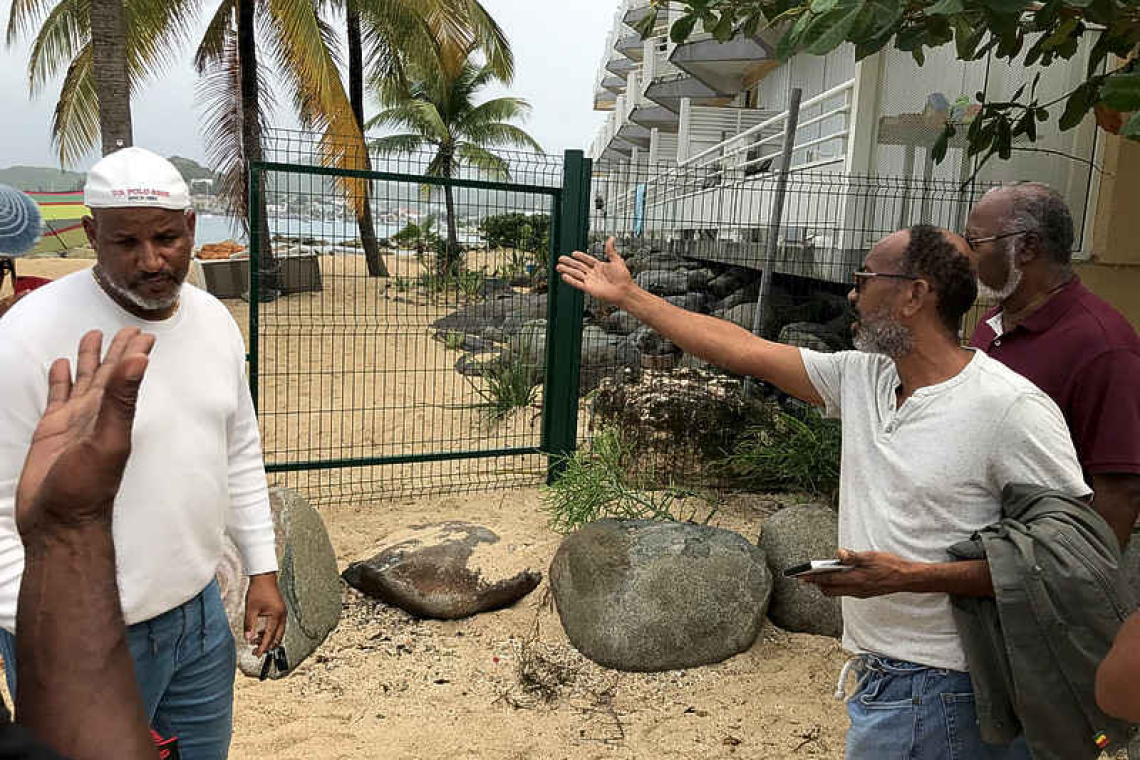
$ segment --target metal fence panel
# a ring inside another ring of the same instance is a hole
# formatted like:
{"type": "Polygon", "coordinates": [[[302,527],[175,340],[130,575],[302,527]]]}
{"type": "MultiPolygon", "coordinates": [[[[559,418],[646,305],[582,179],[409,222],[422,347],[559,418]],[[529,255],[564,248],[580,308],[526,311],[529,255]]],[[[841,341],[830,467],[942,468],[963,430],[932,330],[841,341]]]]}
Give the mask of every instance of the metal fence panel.
{"type": "MultiPolygon", "coordinates": [[[[562,158],[500,151],[510,165],[510,178],[491,183],[474,172],[460,172],[449,182],[425,175],[430,153],[372,160],[373,171],[341,171],[320,166],[316,138],[303,133],[279,132],[269,142],[265,162],[253,167],[251,184],[263,199],[280,297],[267,303],[250,298],[250,369],[261,425],[266,466],[273,482],[302,490],[313,502],[349,502],[540,483],[547,470],[541,453],[547,272],[554,224],[562,199],[562,158]],[[368,197],[387,277],[370,276],[358,222],[361,196],[368,197]],[[526,228],[513,239],[486,232],[486,218],[519,213],[526,228]],[[457,238],[466,250],[459,265],[448,260],[446,186],[451,188],[457,238]]],[[[261,203],[250,206],[253,249],[258,249],[261,203]]],[[[249,279],[252,292],[260,292],[266,272],[254,265],[249,279]]]]}

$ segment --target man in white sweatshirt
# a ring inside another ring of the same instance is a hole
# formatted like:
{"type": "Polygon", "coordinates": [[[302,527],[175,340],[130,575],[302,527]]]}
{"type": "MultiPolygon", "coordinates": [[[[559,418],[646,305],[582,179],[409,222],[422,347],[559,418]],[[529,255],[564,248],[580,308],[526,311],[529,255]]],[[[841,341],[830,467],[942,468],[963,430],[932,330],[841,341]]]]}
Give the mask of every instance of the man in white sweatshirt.
{"type": "Polygon", "coordinates": [[[129,462],[115,506],[113,527],[121,598],[136,675],[151,726],[165,736],[176,735],[184,759],[225,759],[230,742],[236,652],[215,578],[226,533],[238,544],[250,581],[245,620],[246,637],[260,655],[282,641],[286,609],[276,585],[275,544],[257,422],[244,372],[245,350],[241,333],[225,307],[206,292],[183,284],[189,268],[195,223],[185,183],[173,164],[142,148],[127,148],[108,155],[89,171],[84,200],[94,214],[83,223],[98,260],[94,267],[62,278],[22,298],[0,322],[0,554],[0,647],[10,688],[15,692],[15,613],[25,555],[13,518],[15,487],[35,427],[46,406],[47,372],[57,356],[73,358],[81,335],[95,328],[110,336],[134,326],[156,336],[144,387],[139,394],[129,462]]]}

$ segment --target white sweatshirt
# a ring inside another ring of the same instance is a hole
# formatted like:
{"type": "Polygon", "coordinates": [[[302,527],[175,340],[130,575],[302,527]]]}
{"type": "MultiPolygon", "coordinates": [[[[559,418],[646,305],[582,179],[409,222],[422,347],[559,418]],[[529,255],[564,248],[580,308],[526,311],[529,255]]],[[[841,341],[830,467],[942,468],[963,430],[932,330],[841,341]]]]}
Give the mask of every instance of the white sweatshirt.
{"type": "Polygon", "coordinates": [[[145,621],[173,609],[200,593],[216,573],[226,532],[236,541],[248,575],[276,571],[275,543],[258,427],[245,375],[245,350],[240,331],[226,308],[213,297],[192,285],[184,285],[177,313],[165,321],[138,320],[103,293],[90,270],[82,270],[27,294],[0,321],[0,626],[14,632],[16,605],[25,556],[14,520],[14,493],[32,435],[46,404],[48,371],[55,358],[69,358],[74,373],[78,341],[89,329],[103,330],[105,352],[117,330],[133,325],[157,336],[148,369],[141,386],[132,438],[132,451],[115,505],[113,526],[121,600],[127,624],[145,621]]]}

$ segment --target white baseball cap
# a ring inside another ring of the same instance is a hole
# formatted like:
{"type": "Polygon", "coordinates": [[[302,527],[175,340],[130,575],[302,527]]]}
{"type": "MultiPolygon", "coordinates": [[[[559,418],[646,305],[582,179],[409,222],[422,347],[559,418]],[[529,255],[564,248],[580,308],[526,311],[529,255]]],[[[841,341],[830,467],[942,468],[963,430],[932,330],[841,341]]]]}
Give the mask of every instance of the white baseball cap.
{"type": "Polygon", "coordinates": [[[149,207],[183,211],[191,207],[188,187],[177,168],[167,160],[152,152],[139,147],[127,147],[109,154],[94,165],[88,173],[84,191],[85,204],[91,208],[149,207]]]}

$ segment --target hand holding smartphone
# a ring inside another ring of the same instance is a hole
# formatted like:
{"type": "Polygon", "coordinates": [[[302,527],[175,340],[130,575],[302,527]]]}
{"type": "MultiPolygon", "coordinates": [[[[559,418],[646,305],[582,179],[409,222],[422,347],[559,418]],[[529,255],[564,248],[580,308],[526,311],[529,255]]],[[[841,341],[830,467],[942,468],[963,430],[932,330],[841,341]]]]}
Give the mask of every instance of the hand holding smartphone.
{"type": "Polygon", "coordinates": [[[854,569],[854,565],[843,564],[837,559],[830,559],[828,560],[816,560],[794,565],[785,569],[783,573],[785,576],[790,578],[825,573],[848,571],[854,569]]]}

